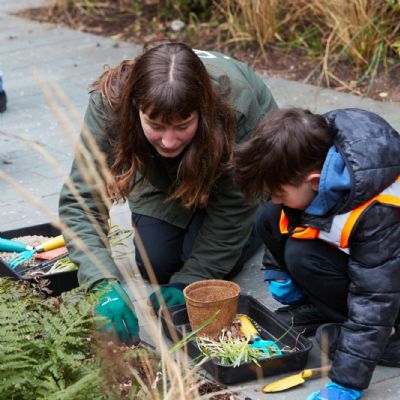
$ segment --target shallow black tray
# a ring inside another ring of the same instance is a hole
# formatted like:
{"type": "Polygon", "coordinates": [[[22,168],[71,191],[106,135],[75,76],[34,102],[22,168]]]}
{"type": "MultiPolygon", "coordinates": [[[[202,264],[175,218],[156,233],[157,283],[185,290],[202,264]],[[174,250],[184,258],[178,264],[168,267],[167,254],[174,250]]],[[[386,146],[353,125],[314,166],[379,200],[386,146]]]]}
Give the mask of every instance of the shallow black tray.
{"type": "MultiPolygon", "coordinates": [[[[287,346],[297,350],[282,355],[260,360],[259,361],[260,367],[252,362],[244,363],[237,367],[226,366],[220,364],[215,360],[210,360],[201,366],[219,381],[226,384],[234,384],[290,371],[303,369],[307,363],[308,354],[312,347],[312,343],[305,337],[297,333],[282,321],[276,317],[276,315],[251,296],[247,295],[240,295],[237,314],[247,314],[255,324],[262,338],[268,340],[274,340],[280,348],[287,346]]],[[[171,318],[166,317],[162,317],[162,321],[164,332],[172,341],[175,332],[180,340],[185,332],[186,336],[191,330],[185,304],[169,308],[171,318]]],[[[193,358],[201,357],[201,353],[195,342],[189,342],[187,347],[189,355],[193,358]]]]}
{"type": "MultiPolygon", "coordinates": [[[[73,289],[79,285],[77,277],[77,270],[69,271],[51,274],[47,274],[41,275],[41,278],[48,280],[50,284],[46,287],[51,291],[51,295],[57,295],[63,292],[73,289]]],[[[3,231],[0,232],[0,237],[10,239],[22,236],[35,235],[40,235],[52,237],[55,236],[60,235],[60,231],[52,225],[48,223],[18,229],[3,231]]],[[[11,269],[5,261],[0,257],[0,276],[7,276],[19,280],[25,280],[30,282],[34,282],[34,278],[26,278],[19,272],[25,272],[29,266],[25,267],[21,270],[17,268],[16,270],[11,269]]],[[[46,260],[39,266],[44,266],[45,262],[47,264],[49,269],[54,261],[50,262],[46,260]]]]}

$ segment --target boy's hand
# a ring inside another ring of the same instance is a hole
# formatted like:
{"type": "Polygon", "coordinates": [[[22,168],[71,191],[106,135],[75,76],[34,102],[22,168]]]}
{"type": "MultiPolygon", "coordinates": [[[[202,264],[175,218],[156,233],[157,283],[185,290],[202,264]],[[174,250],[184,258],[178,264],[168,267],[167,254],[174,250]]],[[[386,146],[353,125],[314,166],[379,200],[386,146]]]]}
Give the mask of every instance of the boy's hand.
{"type": "Polygon", "coordinates": [[[109,320],[98,322],[98,330],[101,332],[105,332],[118,337],[118,339],[127,344],[136,344],[140,341],[139,334],[139,327],[138,320],[134,311],[134,307],[127,294],[120,284],[114,281],[104,280],[93,289],[94,292],[98,292],[101,296],[95,309],[95,315],[107,318],[109,320]]]}
{"type": "Polygon", "coordinates": [[[301,300],[303,296],[301,291],[291,279],[287,278],[286,280],[269,280],[269,289],[271,294],[273,298],[282,304],[291,305],[296,303],[301,300]]]}
{"type": "Polygon", "coordinates": [[[167,308],[171,307],[175,305],[185,304],[185,299],[183,294],[183,290],[187,284],[181,283],[175,283],[171,284],[162,285],[159,290],[152,293],[149,298],[149,305],[151,305],[155,314],[158,315],[160,308],[160,302],[162,305],[162,301],[164,301],[167,308]]]}
{"type": "Polygon", "coordinates": [[[334,382],[329,382],[331,383],[326,384],[324,388],[317,392],[312,393],[311,395],[307,397],[307,400],[355,400],[359,399],[362,395],[362,391],[357,390],[344,387],[334,382]]]}

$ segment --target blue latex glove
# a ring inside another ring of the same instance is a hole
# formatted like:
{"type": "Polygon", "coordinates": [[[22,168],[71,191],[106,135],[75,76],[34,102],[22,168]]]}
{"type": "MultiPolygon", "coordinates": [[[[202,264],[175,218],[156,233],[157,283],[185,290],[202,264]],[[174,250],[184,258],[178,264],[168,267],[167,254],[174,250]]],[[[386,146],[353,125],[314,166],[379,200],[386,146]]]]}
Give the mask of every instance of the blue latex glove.
{"type": "Polygon", "coordinates": [[[331,382],[326,384],[324,388],[317,392],[312,393],[311,395],[307,397],[307,400],[355,400],[359,399],[362,395],[362,391],[357,390],[344,387],[334,382],[331,382]]]}
{"type": "Polygon", "coordinates": [[[101,296],[95,308],[95,315],[107,318],[108,322],[103,320],[98,322],[98,331],[107,333],[112,335],[116,335],[118,339],[127,344],[136,344],[140,341],[139,334],[139,327],[138,320],[135,313],[133,305],[126,292],[118,282],[114,281],[104,280],[92,290],[101,296]]]}
{"type": "Polygon", "coordinates": [[[171,284],[162,285],[159,290],[152,293],[149,298],[149,302],[153,309],[156,314],[158,314],[160,309],[160,301],[164,301],[167,308],[171,307],[176,305],[185,304],[185,299],[183,294],[183,290],[187,284],[181,283],[175,283],[171,284]]]}
{"type": "Polygon", "coordinates": [[[296,303],[301,300],[303,296],[301,290],[297,286],[292,280],[289,278],[281,282],[276,280],[269,280],[269,289],[271,294],[273,298],[282,304],[291,305],[296,303]]]}

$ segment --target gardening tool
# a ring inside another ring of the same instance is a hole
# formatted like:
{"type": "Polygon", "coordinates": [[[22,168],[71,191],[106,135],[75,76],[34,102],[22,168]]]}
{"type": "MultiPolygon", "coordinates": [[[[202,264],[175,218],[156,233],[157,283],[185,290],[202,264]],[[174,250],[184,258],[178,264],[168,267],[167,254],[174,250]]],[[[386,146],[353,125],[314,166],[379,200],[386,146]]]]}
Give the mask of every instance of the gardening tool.
{"type": "Polygon", "coordinates": [[[274,341],[262,339],[258,332],[256,328],[247,315],[241,315],[237,318],[240,320],[241,324],[240,328],[242,332],[246,335],[246,337],[250,339],[250,348],[256,348],[261,349],[267,357],[278,355],[282,355],[282,352],[278,346],[274,341]]]}
{"type": "Polygon", "coordinates": [[[28,266],[24,269],[20,269],[19,272],[22,276],[23,275],[27,272],[32,270],[39,271],[43,271],[47,274],[49,269],[61,259],[65,258],[66,257],[66,253],[64,253],[50,260],[45,260],[38,265],[32,268],[32,266],[28,266]]]}
{"type": "Polygon", "coordinates": [[[35,247],[31,250],[24,251],[18,254],[13,257],[8,261],[8,265],[13,269],[17,268],[18,266],[32,258],[35,253],[40,252],[52,250],[61,247],[65,245],[64,239],[62,235],[58,236],[50,239],[35,247]]]}
{"type": "Polygon", "coordinates": [[[2,238],[0,236],[0,251],[13,252],[22,252],[26,250],[32,250],[33,248],[32,246],[24,244],[24,243],[18,241],[2,238]]]}
{"type": "Polygon", "coordinates": [[[295,387],[304,383],[306,379],[310,378],[319,377],[324,374],[328,373],[330,369],[330,366],[323,366],[323,367],[312,369],[306,369],[298,373],[278,380],[269,384],[263,387],[262,391],[265,393],[269,393],[283,391],[295,387]]]}

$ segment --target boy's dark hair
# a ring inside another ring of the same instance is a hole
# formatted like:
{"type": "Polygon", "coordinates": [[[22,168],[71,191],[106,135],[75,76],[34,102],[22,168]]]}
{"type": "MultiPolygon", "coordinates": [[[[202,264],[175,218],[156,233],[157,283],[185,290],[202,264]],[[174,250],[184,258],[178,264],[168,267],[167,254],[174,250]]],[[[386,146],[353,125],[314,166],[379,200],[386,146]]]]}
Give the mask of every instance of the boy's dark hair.
{"type": "Polygon", "coordinates": [[[236,182],[247,197],[261,197],[264,192],[270,192],[279,191],[282,185],[290,184],[296,186],[300,184],[309,173],[315,170],[321,170],[328,151],[333,142],[333,138],[326,120],[322,115],[314,114],[307,110],[296,108],[274,110],[267,114],[257,125],[254,137],[236,148],[234,160],[236,182]]]}

